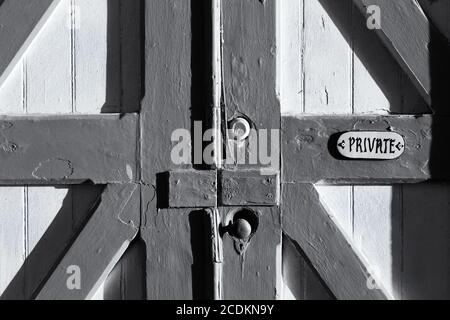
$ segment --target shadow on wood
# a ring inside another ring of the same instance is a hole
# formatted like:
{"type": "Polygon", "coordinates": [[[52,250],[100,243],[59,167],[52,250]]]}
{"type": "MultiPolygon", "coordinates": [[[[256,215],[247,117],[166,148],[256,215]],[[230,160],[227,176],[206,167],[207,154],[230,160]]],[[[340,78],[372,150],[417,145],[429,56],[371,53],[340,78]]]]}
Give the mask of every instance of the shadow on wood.
{"type": "Polygon", "coordinates": [[[103,296],[104,300],[145,300],[146,298],[145,276],[146,264],[146,257],[145,244],[141,239],[137,238],[131,243],[129,247],[108,277],[105,283],[103,296]]]}
{"type": "Polygon", "coordinates": [[[46,231],[27,258],[22,266],[1,297],[2,300],[26,300],[33,299],[46,279],[58,262],[64,255],[68,248],[88,219],[93,209],[103,190],[103,186],[80,185],[70,187],[69,191],[62,204],[63,205],[46,231]]]}
{"type": "Polygon", "coordinates": [[[194,211],[189,214],[190,236],[191,246],[193,259],[192,268],[192,295],[194,300],[210,300],[214,299],[213,292],[213,268],[212,245],[211,241],[212,237],[211,232],[212,228],[209,214],[203,210],[197,210],[199,211],[194,211]]]}
{"type": "Polygon", "coordinates": [[[409,114],[421,113],[426,103],[416,91],[414,86],[407,75],[403,70],[395,61],[381,40],[374,31],[367,28],[367,18],[353,4],[353,0],[344,0],[340,1],[328,0],[318,0],[327,12],[345,39],[356,55],[361,61],[378,86],[383,92],[390,104],[390,108],[389,113],[411,113],[409,114]],[[393,81],[393,79],[400,79],[400,81],[393,81]],[[410,105],[414,105],[413,110],[410,105]]]}
{"type": "Polygon", "coordinates": [[[320,276],[311,264],[307,257],[299,245],[285,234],[283,234],[282,246],[283,255],[282,259],[283,263],[282,269],[284,281],[288,284],[289,289],[297,300],[336,300],[332,293],[320,277],[320,276]]]}
{"type": "MultiPolygon", "coordinates": [[[[434,184],[403,186],[403,205],[402,236],[393,235],[393,246],[402,246],[402,257],[394,257],[393,264],[402,266],[394,271],[393,277],[401,280],[401,289],[399,293],[402,299],[450,299],[450,278],[448,274],[448,263],[449,259],[448,242],[450,235],[450,217],[448,213],[450,202],[450,185],[433,183],[434,184]]],[[[448,23],[450,16],[450,5],[445,1],[437,1],[426,3],[426,1],[419,1],[428,17],[430,38],[429,53],[432,110],[437,114],[449,114],[448,94],[449,90],[448,77],[450,73],[449,33],[443,34],[447,30],[440,30],[436,27],[441,22],[448,23]],[[432,8],[442,11],[442,21],[436,21],[439,17],[430,15],[432,8]]],[[[449,148],[437,147],[449,144],[445,134],[450,129],[441,123],[436,116],[433,125],[429,132],[424,133],[432,136],[432,143],[430,155],[430,169],[432,178],[436,181],[441,180],[442,166],[448,166],[444,159],[449,159],[449,148]]]]}
{"type": "Polygon", "coordinates": [[[128,113],[139,112],[141,100],[144,94],[144,74],[143,70],[144,66],[143,33],[143,14],[144,0],[133,1],[121,0],[108,0],[107,29],[106,94],[106,100],[101,111],[103,113],[128,113]]]}

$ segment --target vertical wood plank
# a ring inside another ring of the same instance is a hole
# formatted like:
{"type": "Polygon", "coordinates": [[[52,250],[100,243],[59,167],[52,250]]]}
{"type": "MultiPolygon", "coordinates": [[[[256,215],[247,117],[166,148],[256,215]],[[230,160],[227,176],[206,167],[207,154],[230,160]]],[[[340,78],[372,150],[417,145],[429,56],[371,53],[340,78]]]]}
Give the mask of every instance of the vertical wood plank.
{"type": "MultiPolygon", "coordinates": [[[[2,187],[0,190],[0,268],[0,297],[10,282],[14,279],[18,271],[22,265],[25,257],[24,253],[25,241],[24,233],[25,229],[24,219],[23,194],[23,187],[12,188],[2,187]]],[[[18,286],[23,288],[23,283],[21,280],[18,286]]]]}
{"type": "Polygon", "coordinates": [[[73,22],[75,27],[72,34],[73,42],[74,58],[75,112],[87,114],[92,113],[100,113],[105,110],[111,110],[120,106],[120,75],[119,52],[117,48],[119,37],[118,29],[120,25],[119,21],[119,0],[99,0],[95,1],[83,0],[75,0],[73,22]]]}
{"type": "MultiPolygon", "coordinates": [[[[333,21],[334,17],[330,17],[329,13],[324,9],[324,5],[330,5],[333,0],[325,0],[321,1],[305,1],[305,49],[304,53],[305,99],[305,110],[307,113],[322,114],[330,114],[349,113],[351,104],[351,80],[352,68],[351,63],[352,55],[351,48],[333,21]]],[[[338,3],[342,9],[338,13],[344,15],[344,19],[351,20],[351,7],[347,1],[338,3]]]]}
{"type": "Polygon", "coordinates": [[[295,299],[300,300],[333,300],[334,297],[310,263],[302,250],[296,245],[295,245],[287,235],[283,235],[283,249],[284,253],[283,266],[283,276],[285,280],[292,287],[286,286],[287,292],[283,292],[284,297],[282,298],[286,299],[290,296],[295,299]]]}
{"type": "MultiPolygon", "coordinates": [[[[222,0],[223,24],[223,79],[226,121],[242,114],[250,119],[255,129],[260,130],[280,129],[280,108],[277,93],[276,77],[277,73],[276,4],[276,0],[260,1],[244,1],[222,0]]],[[[257,231],[243,255],[237,253],[232,239],[226,235],[223,238],[223,299],[275,299],[279,297],[281,289],[277,280],[281,278],[281,262],[278,256],[281,236],[280,208],[252,208],[259,212],[259,223],[257,231]]],[[[279,170],[279,163],[269,163],[272,169],[279,170]]],[[[251,164],[235,166],[239,170],[248,168],[251,164]]],[[[260,162],[259,167],[264,166],[260,162]]]]}
{"type": "Polygon", "coordinates": [[[209,216],[205,211],[190,209],[161,209],[159,213],[151,217],[152,222],[148,225],[146,241],[147,249],[147,299],[154,300],[187,299],[191,300],[206,299],[212,299],[212,265],[211,246],[209,241],[211,228],[209,216]]]}
{"type": "Polygon", "coordinates": [[[70,0],[63,0],[35,40],[30,46],[27,52],[26,63],[26,96],[27,102],[26,109],[28,113],[70,113],[72,110],[72,90],[71,67],[71,52],[70,27],[67,23],[70,13],[70,0]]]}
{"type": "MultiPolygon", "coordinates": [[[[306,113],[317,114],[344,114],[352,112],[352,53],[351,42],[348,41],[350,35],[342,33],[336,21],[338,17],[343,20],[351,20],[351,6],[346,0],[337,4],[329,0],[313,1],[303,0],[305,8],[304,19],[305,37],[304,50],[305,104],[304,109],[306,113]],[[338,10],[332,12],[329,8],[336,8],[338,4],[338,10]]],[[[345,187],[329,186],[317,188],[321,199],[342,230],[351,238],[353,230],[353,187],[345,187]]]]}
{"type": "Polygon", "coordinates": [[[303,0],[287,0],[285,1],[279,1],[279,11],[277,15],[278,22],[277,24],[279,29],[277,39],[278,43],[279,75],[280,97],[281,110],[282,114],[297,114],[302,112],[304,106],[303,102],[304,92],[303,83],[304,79],[303,68],[303,30],[303,0]]]}
{"type": "MultiPolygon", "coordinates": [[[[120,32],[121,74],[121,90],[122,94],[121,101],[121,112],[139,112],[143,93],[143,80],[144,74],[142,74],[143,61],[142,48],[144,44],[142,40],[142,31],[143,1],[138,1],[120,0],[120,32]]],[[[111,69],[114,67],[110,65],[111,69]]]]}
{"type": "Polygon", "coordinates": [[[450,39],[450,2],[443,0],[435,0],[431,1],[427,0],[418,0],[422,8],[434,25],[449,41],[450,39]]]}
{"type": "MultiPolygon", "coordinates": [[[[25,234],[27,225],[26,221],[24,195],[24,187],[0,187],[0,270],[0,298],[13,280],[18,286],[14,289],[22,294],[25,283],[23,278],[18,279],[16,276],[20,269],[25,259],[26,239],[25,234]]],[[[20,114],[24,112],[23,97],[23,60],[19,60],[14,68],[9,75],[4,81],[0,87],[0,113],[5,114],[20,114]]]]}
{"type": "Polygon", "coordinates": [[[383,284],[384,288],[394,297],[398,297],[400,283],[397,272],[402,267],[398,260],[402,252],[401,244],[398,243],[398,238],[401,234],[402,204],[402,191],[400,187],[381,186],[377,187],[371,186],[360,186],[355,187],[354,204],[354,237],[353,242],[356,248],[370,264],[369,271],[376,280],[383,284]]]}
{"type": "MultiPolygon", "coordinates": [[[[437,184],[428,185],[403,186],[403,238],[401,238],[403,248],[402,257],[402,273],[398,275],[402,282],[401,295],[403,299],[447,299],[450,294],[450,283],[448,275],[449,253],[447,244],[449,235],[450,225],[448,214],[450,203],[448,198],[449,186],[437,184]]],[[[431,21],[447,39],[450,39],[450,2],[441,0],[433,1],[418,1],[431,21]]]]}
{"type": "Polygon", "coordinates": [[[0,88],[0,112],[3,114],[18,114],[23,113],[23,60],[20,60],[12,71],[7,80],[3,84],[0,88]]]}
{"type": "MultiPolygon", "coordinates": [[[[258,215],[259,219],[258,228],[243,254],[239,254],[236,250],[235,245],[235,241],[229,234],[225,234],[223,238],[223,254],[224,258],[223,269],[223,291],[224,299],[239,300],[260,300],[275,299],[279,297],[280,293],[276,280],[278,269],[277,246],[281,241],[281,222],[279,217],[278,208],[257,208],[252,208],[258,215]]],[[[223,209],[222,213],[223,221],[223,225],[226,225],[226,217],[230,210],[223,209]]]]}
{"type": "MultiPolygon", "coordinates": [[[[319,114],[343,114],[352,112],[352,56],[351,45],[348,41],[348,35],[342,34],[336,24],[336,15],[345,20],[351,20],[351,6],[347,0],[339,3],[339,11],[330,12],[330,8],[337,8],[336,4],[331,0],[311,1],[304,0],[304,34],[304,66],[305,88],[304,109],[306,113],[319,114]]],[[[352,196],[353,192],[351,187],[327,187],[319,188],[322,200],[327,201],[329,209],[340,209],[329,213],[337,218],[338,223],[351,237],[352,227],[352,196]]]]}
{"type": "MultiPolygon", "coordinates": [[[[395,223],[394,219],[401,220],[401,187],[382,186],[378,187],[364,186],[354,186],[354,229],[353,240],[355,247],[364,257],[369,264],[369,270],[376,279],[381,282],[391,295],[396,296],[400,280],[394,278],[394,273],[400,266],[396,257],[402,252],[400,247],[393,249],[392,244],[392,234],[402,233],[400,229],[401,223],[395,223]]],[[[366,19],[357,8],[353,6],[352,23],[352,32],[354,47],[354,85],[353,89],[354,101],[354,113],[372,113],[379,114],[395,112],[402,112],[404,99],[402,93],[402,75],[401,70],[373,31],[369,30],[366,25],[366,19]]],[[[412,88],[411,93],[418,95],[417,91],[412,88]]]]}
{"type": "MultiPolygon", "coordinates": [[[[352,113],[351,100],[351,48],[345,37],[341,34],[332,18],[326,9],[334,5],[332,1],[318,1],[290,0],[289,3],[282,2],[279,17],[281,44],[280,60],[281,96],[281,114],[322,113],[352,113]]],[[[317,188],[322,202],[344,232],[351,238],[353,225],[352,204],[353,191],[351,187],[319,186],[317,188]]],[[[293,295],[300,299],[314,298],[314,294],[307,294],[305,285],[312,281],[319,281],[305,273],[299,254],[292,256],[294,251],[287,250],[288,246],[283,246],[283,253],[284,269],[289,269],[289,274],[295,273],[299,278],[294,281],[294,277],[284,277],[287,286],[291,291],[293,295]],[[298,265],[288,265],[289,263],[298,265]]],[[[340,14],[344,19],[351,16],[351,7],[347,4],[343,4],[340,14]]]]}
{"type": "Polygon", "coordinates": [[[448,214],[450,201],[450,186],[435,184],[426,186],[418,185],[404,186],[404,222],[404,226],[402,242],[403,250],[403,265],[401,277],[402,281],[402,288],[401,293],[403,299],[448,299],[450,295],[450,282],[448,270],[448,264],[449,250],[448,241],[450,234],[450,222],[448,214]]]}
{"type": "Polygon", "coordinates": [[[142,103],[141,120],[141,151],[142,181],[146,187],[142,187],[142,217],[141,236],[146,246],[146,290],[148,299],[190,299],[194,298],[192,273],[193,255],[190,242],[190,230],[188,211],[158,209],[157,184],[157,174],[171,170],[192,167],[189,163],[185,165],[174,165],[171,159],[171,147],[160,141],[169,141],[175,129],[191,129],[192,87],[192,44],[193,40],[192,29],[192,2],[183,0],[145,0],[145,96],[142,103]]]}

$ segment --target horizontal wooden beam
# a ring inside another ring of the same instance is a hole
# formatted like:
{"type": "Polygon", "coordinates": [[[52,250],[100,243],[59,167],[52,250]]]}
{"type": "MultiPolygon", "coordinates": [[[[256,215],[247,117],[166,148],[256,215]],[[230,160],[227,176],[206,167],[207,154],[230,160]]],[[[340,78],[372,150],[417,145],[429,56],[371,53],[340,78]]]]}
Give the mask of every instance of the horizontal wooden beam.
{"type": "Polygon", "coordinates": [[[138,184],[124,184],[120,185],[108,185],[102,195],[100,203],[83,229],[36,296],[37,300],[72,300],[89,299],[95,294],[97,289],[101,285],[139,231],[140,221],[140,189],[138,184]]]}
{"type": "Polygon", "coordinates": [[[279,176],[278,172],[268,171],[250,170],[228,171],[227,170],[219,171],[178,170],[164,173],[159,175],[157,180],[158,200],[158,208],[203,208],[214,207],[218,205],[226,207],[235,206],[277,206],[279,203],[279,176]]]}
{"type": "Polygon", "coordinates": [[[51,14],[60,2],[60,0],[5,0],[0,7],[0,86],[3,84],[17,63],[23,56],[25,52],[36,36],[42,28],[51,14]]]}
{"type": "Polygon", "coordinates": [[[26,117],[18,117],[0,116],[0,184],[7,185],[32,184],[76,184],[89,181],[99,184],[139,181],[137,156],[138,144],[138,115],[128,114],[123,116],[115,115],[81,116],[66,116],[50,117],[46,116],[26,117]]]}
{"type": "Polygon", "coordinates": [[[279,203],[279,176],[278,172],[261,171],[255,170],[242,170],[240,171],[221,171],[219,178],[219,204],[223,206],[277,206],[279,203]]]}
{"type": "Polygon", "coordinates": [[[400,0],[396,1],[376,0],[352,0],[360,9],[364,15],[368,15],[367,8],[371,6],[377,6],[380,11],[380,28],[375,30],[387,48],[409,76],[424,98],[436,113],[449,114],[450,110],[447,105],[447,98],[450,66],[449,59],[450,49],[446,39],[431,23],[416,0],[400,0]]]}
{"type": "Polygon", "coordinates": [[[429,180],[438,181],[450,181],[450,155],[448,144],[450,137],[450,118],[425,116],[322,116],[282,117],[282,153],[283,163],[290,164],[283,167],[283,182],[319,183],[334,184],[379,184],[416,183],[429,180]],[[401,135],[405,141],[405,151],[399,158],[392,160],[345,160],[336,155],[337,135],[350,131],[380,131],[395,132],[401,135]]]}
{"type": "Polygon", "coordinates": [[[382,300],[388,298],[386,292],[376,281],[368,271],[366,265],[357,254],[321,204],[319,196],[312,184],[291,183],[283,186],[282,207],[282,220],[283,230],[290,239],[302,249],[313,266],[336,298],[344,300],[382,300]]]}

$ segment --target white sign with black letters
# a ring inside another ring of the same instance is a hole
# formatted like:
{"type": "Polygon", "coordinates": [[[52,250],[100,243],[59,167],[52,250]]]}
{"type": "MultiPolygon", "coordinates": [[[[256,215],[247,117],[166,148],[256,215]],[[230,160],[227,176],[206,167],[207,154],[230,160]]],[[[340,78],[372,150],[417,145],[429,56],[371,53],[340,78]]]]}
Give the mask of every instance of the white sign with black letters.
{"type": "Polygon", "coordinates": [[[350,159],[362,159],[385,160],[395,159],[401,156],[405,149],[405,143],[404,139],[400,134],[393,132],[357,131],[343,133],[338,139],[337,144],[337,151],[344,157],[350,159]]]}

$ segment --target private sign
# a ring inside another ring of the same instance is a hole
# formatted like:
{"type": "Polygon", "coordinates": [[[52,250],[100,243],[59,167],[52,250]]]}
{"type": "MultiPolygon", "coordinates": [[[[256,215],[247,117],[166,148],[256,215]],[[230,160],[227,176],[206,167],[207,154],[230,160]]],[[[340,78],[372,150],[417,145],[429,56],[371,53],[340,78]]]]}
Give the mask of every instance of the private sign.
{"type": "Polygon", "coordinates": [[[352,132],[346,132],[340,136],[337,142],[337,150],[344,158],[351,159],[389,160],[398,158],[405,152],[405,143],[404,139],[400,134],[393,132],[358,131],[354,131],[352,132]]]}

